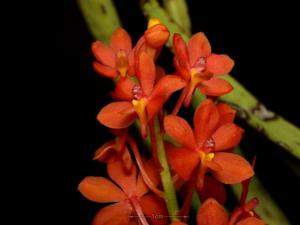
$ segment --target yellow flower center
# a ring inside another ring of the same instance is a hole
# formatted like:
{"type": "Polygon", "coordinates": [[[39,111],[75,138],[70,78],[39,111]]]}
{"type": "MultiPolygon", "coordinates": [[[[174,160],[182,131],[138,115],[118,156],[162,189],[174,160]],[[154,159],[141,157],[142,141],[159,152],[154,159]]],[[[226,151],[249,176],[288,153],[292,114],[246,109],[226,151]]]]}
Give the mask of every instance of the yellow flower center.
{"type": "Polygon", "coordinates": [[[214,153],[206,153],[202,151],[200,151],[199,155],[200,153],[201,164],[204,166],[206,166],[207,162],[208,162],[212,161],[215,155],[214,153]]]}
{"type": "Polygon", "coordinates": [[[196,69],[192,68],[190,72],[191,76],[191,83],[194,85],[192,86],[196,86],[204,80],[200,75],[198,71],[196,69]]]}

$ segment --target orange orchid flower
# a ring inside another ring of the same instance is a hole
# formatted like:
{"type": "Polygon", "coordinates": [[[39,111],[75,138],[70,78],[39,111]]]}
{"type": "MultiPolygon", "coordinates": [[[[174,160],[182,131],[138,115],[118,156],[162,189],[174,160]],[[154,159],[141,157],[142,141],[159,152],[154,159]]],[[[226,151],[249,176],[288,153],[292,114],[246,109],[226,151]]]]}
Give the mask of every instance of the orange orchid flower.
{"type": "Polygon", "coordinates": [[[182,94],[181,100],[185,106],[189,106],[192,95],[197,87],[204,94],[210,96],[219,96],[230,92],[234,88],[226,81],[215,76],[228,74],[234,66],[234,61],[226,55],[212,54],[210,44],[204,33],[200,32],[192,36],[187,45],[179,34],[174,34],[173,39],[173,46],[175,53],[174,64],[178,72],[188,83],[182,94]]]}
{"type": "Polygon", "coordinates": [[[203,205],[199,208],[197,215],[197,225],[265,225],[265,223],[261,220],[253,216],[248,217],[235,222],[236,223],[230,224],[228,216],[223,207],[215,200],[211,198],[207,200],[206,200],[203,205]]]}
{"type": "Polygon", "coordinates": [[[93,62],[93,66],[96,72],[102,75],[110,78],[125,77],[128,75],[135,75],[134,64],[134,51],[132,48],[132,42],[130,37],[128,33],[122,28],[117,28],[113,33],[111,39],[111,46],[107,47],[106,45],[99,41],[95,41],[92,45],[92,51],[97,60],[97,61],[93,62]]]}
{"type": "Polygon", "coordinates": [[[207,171],[211,173],[215,179],[225,184],[235,184],[247,179],[254,174],[252,167],[246,160],[239,155],[223,151],[234,148],[240,141],[242,136],[243,130],[231,122],[227,122],[232,118],[229,110],[225,107],[217,107],[210,99],[206,99],[196,110],[194,116],[194,132],[185,120],[177,116],[171,115],[167,116],[164,121],[164,127],[167,133],[183,147],[176,147],[172,145],[167,145],[167,152],[170,164],[177,174],[185,181],[189,180],[194,169],[200,164],[197,181],[197,187],[201,190],[204,185],[204,178],[207,171]],[[219,119],[222,114],[226,115],[225,119],[219,119]]]}
{"type": "MultiPolygon", "coordinates": [[[[240,203],[238,207],[233,210],[229,223],[229,225],[234,225],[236,222],[249,217],[253,216],[258,218],[259,219],[260,219],[259,215],[253,210],[258,206],[259,202],[257,198],[253,198],[247,202],[246,201],[246,200],[248,193],[249,186],[251,178],[248,179],[243,181],[242,184],[242,192],[240,200],[240,203]]],[[[256,158],[255,156],[252,162],[252,167],[254,170],[254,167],[256,162],[256,158]]]]}
{"type": "MultiPolygon", "coordinates": [[[[137,171],[135,165],[129,174],[123,167],[121,161],[115,161],[107,165],[107,171],[109,176],[115,183],[103,177],[87,177],[81,181],[78,188],[82,195],[92,201],[100,203],[114,203],[101,209],[96,215],[93,220],[93,225],[129,225],[138,224],[139,219],[142,225],[155,224],[163,225],[168,223],[167,216],[167,211],[163,200],[152,194],[146,195],[149,191],[140,173],[137,177],[137,171]],[[164,219],[157,220],[151,216],[155,214],[164,215],[164,219]]],[[[154,165],[151,160],[145,163],[145,168],[157,186],[160,180],[158,175],[155,170],[154,165]]]]}
{"type": "Polygon", "coordinates": [[[128,137],[128,135],[127,130],[112,130],[112,133],[117,137],[113,140],[109,141],[104,144],[99,148],[96,151],[93,159],[99,161],[103,163],[111,163],[120,160],[123,162],[124,168],[129,172],[132,168],[132,160],[128,149],[126,145],[126,141],[128,137]]]}
{"type": "Polygon", "coordinates": [[[163,76],[155,85],[156,75],[156,69],[152,58],[146,52],[141,52],[137,60],[137,77],[140,84],[134,84],[134,82],[129,79],[121,81],[116,88],[114,96],[124,101],[113,102],[102,108],[97,117],[98,121],[109,128],[116,129],[126,128],[132,124],[138,116],[140,120],[141,124],[141,132],[143,137],[147,137],[147,123],[161,110],[164,103],[172,93],[184,87],[186,82],[178,76],[172,75],[163,76]]]}

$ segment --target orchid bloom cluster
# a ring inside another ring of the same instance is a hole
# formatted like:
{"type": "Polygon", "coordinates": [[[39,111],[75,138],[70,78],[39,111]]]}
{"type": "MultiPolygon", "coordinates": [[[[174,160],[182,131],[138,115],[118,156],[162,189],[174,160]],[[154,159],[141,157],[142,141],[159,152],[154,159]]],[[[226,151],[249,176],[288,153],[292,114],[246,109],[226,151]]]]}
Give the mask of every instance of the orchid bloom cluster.
{"type": "Polygon", "coordinates": [[[225,103],[217,102],[215,97],[230,93],[233,87],[219,76],[228,74],[234,66],[233,60],[226,55],[212,53],[209,41],[202,32],[197,33],[191,37],[187,44],[179,34],[173,34],[174,64],[176,71],[172,74],[165,74],[164,69],[156,64],[156,60],[170,36],[169,29],[156,19],[150,19],[147,29],[134,47],[128,33],[120,27],[112,34],[110,48],[98,40],[92,44],[92,51],[96,59],[93,65],[96,72],[115,81],[115,88],[112,94],[113,102],[102,108],[97,117],[98,121],[110,129],[116,138],[101,146],[95,153],[94,160],[107,164],[107,173],[110,178],[100,177],[86,177],[79,185],[79,190],[83,196],[92,201],[100,203],[111,203],[99,210],[93,220],[93,225],[102,225],[167,224],[178,225],[189,224],[187,219],[193,192],[196,191],[202,203],[197,213],[197,225],[263,225],[264,223],[254,210],[258,203],[256,198],[246,201],[250,179],[254,174],[254,163],[251,164],[233,151],[242,138],[243,130],[234,123],[235,110],[225,103]],[[165,174],[161,172],[166,169],[161,154],[161,150],[165,154],[171,180],[181,204],[176,215],[172,215],[167,197],[168,188],[162,184],[165,174]],[[243,191],[239,205],[228,215],[223,206],[226,201],[225,184],[242,184],[243,191]],[[197,89],[207,97],[195,110],[193,121],[193,127],[183,118],[177,115],[181,108],[189,106],[193,95],[197,89]],[[146,147],[139,145],[128,129],[137,121],[140,125],[140,135],[145,140],[149,138],[151,143],[151,157],[146,157],[146,147]],[[180,96],[171,113],[167,115],[164,104],[175,91],[181,92],[180,96]],[[160,137],[164,138],[160,146],[157,141],[160,137]]]}

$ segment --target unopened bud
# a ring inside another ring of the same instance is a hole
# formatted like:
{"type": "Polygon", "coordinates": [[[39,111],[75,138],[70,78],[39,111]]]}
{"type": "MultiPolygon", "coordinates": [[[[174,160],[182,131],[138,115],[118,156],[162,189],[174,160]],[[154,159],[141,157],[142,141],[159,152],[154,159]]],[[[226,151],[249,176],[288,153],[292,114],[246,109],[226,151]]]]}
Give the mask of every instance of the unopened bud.
{"type": "Polygon", "coordinates": [[[146,40],[149,45],[153,48],[159,48],[165,44],[168,41],[170,34],[169,30],[165,26],[161,24],[156,24],[158,25],[153,26],[146,30],[146,31],[144,34],[146,40]]]}

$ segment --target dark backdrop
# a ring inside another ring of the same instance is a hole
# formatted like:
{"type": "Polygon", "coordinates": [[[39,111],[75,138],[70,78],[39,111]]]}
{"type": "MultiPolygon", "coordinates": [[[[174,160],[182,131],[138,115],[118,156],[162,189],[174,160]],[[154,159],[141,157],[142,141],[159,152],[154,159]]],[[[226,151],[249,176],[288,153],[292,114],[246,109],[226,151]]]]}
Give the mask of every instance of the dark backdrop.
{"type": "MultiPolygon", "coordinates": [[[[274,3],[264,6],[258,0],[250,3],[221,3],[214,2],[210,4],[205,1],[188,1],[193,27],[193,32],[201,31],[205,32],[211,43],[214,52],[229,54],[235,61],[235,68],[231,73],[270,109],[280,114],[300,127],[299,92],[300,87],[298,82],[299,70],[299,36],[297,29],[299,18],[295,5],[274,3]]],[[[93,58],[90,50],[90,46],[93,40],[80,13],[75,1],[65,1],[64,8],[63,31],[57,40],[63,47],[63,72],[58,82],[62,79],[66,80],[62,98],[63,102],[61,110],[64,120],[64,125],[61,131],[61,144],[57,144],[57,155],[60,159],[63,169],[60,173],[63,184],[57,187],[62,196],[63,200],[59,205],[63,206],[57,225],[64,220],[65,224],[80,225],[90,224],[92,217],[101,206],[84,199],[76,190],[78,184],[86,175],[98,175],[103,174],[104,166],[91,160],[95,149],[111,137],[107,129],[98,123],[95,118],[99,110],[111,100],[109,92],[112,88],[111,82],[107,79],[101,77],[94,72],[91,65],[93,58]]],[[[241,146],[250,153],[249,158],[255,154],[258,156],[256,171],[266,187],[282,208],[293,224],[299,224],[297,202],[299,202],[299,180],[282,161],[281,157],[290,157],[285,152],[249,127],[243,121],[237,121],[246,131],[241,146]]],[[[127,1],[115,0],[124,28],[132,35],[134,42],[142,35],[147,23],[139,9],[138,1],[134,0],[127,1]]],[[[171,53],[164,53],[159,61],[165,65],[171,65],[171,53]]]]}

